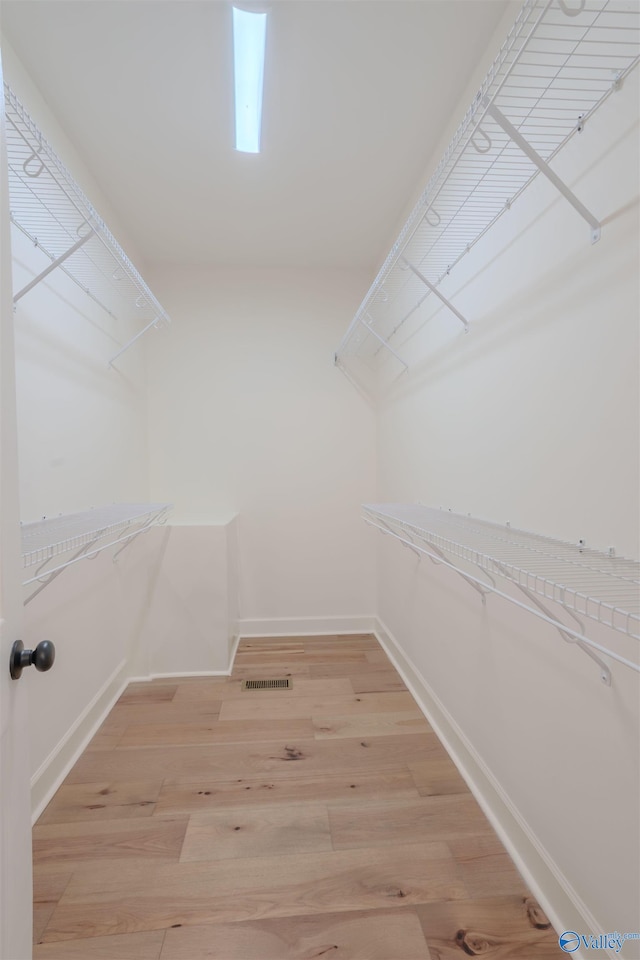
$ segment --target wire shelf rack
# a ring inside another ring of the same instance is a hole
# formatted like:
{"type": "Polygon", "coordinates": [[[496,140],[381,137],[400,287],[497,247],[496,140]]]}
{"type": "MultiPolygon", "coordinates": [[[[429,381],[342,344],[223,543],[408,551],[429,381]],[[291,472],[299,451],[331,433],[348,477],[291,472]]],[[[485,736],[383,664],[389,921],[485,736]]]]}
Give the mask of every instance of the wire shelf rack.
{"type": "MultiPolygon", "coordinates": [[[[336,351],[336,363],[346,369],[349,360],[355,357],[375,366],[393,353],[406,368],[407,364],[394,348],[394,335],[432,293],[437,293],[443,279],[541,171],[548,176],[590,225],[592,243],[599,239],[599,223],[547,166],[571,137],[582,130],[595,110],[617,89],[640,59],[640,5],[622,0],[526,0],[512,29],[444,155],[395,242],[336,351]]],[[[468,322],[446,301],[466,329],[468,322]]]]}
{"type": "Polygon", "coordinates": [[[110,505],[83,512],[44,519],[22,525],[22,564],[25,570],[37,567],[36,573],[22,582],[26,585],[50,577],[80,559],[86,559],[111,546],[126,542],[155,525],[166,521],[171,505],[163,503],[125,503],[110,505]],[[58,559],[62,561],[51,568],[50,562],[58,559]]]}
{"type": "MultiPolygon", "coordinates": [[[[4,91],[11,221],[48,257],[50,264],[37,278],[14,296],[15,302],[54,268],[64,271],[83,291],[112,317],[137,323],[147,329],[169,324],[169,317],[99,215],[66,169],[10,87],[5,82],[4,91]]],[[[114,360],[138,338],[138,333],[110,361],[114,360]]]]}
{"type": "Polygon", "coordinates": [[[520,588],[538,608],[532,611],[555,625],[570,638],[586,643],[639,671],[640,666],[589,640],[584,635],[579,617],[594,621],[636,640],[640,639],[640,562],[610,555],[602,551],[450,512],[420,505],[402,504],[363,504],[364,519],[384,532],[391,534],[413,549],[451,567],[481,586],[481,591],[496,592],[510,600],[514,598],[495,589],[494,577],[510,582],[520,588]],[[558,603],[577,620],[582,630],[577,631],[556,620],[537,599],[558,603]],[[493,587],[472,577],[459,561],[475,565],[493,581],[493,587]]]}

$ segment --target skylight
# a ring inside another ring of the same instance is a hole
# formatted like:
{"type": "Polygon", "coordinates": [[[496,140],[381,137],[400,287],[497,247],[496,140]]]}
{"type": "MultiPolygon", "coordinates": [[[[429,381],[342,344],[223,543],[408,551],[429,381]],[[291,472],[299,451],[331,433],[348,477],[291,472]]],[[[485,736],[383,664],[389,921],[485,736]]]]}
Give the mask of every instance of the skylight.
{"type": "Polygon", "coordinates": [[[233,6],[234,68],[235,94],[236,149],[241,152],[260,153],[260,144],[267,13],[248,12],[233,6]]]}

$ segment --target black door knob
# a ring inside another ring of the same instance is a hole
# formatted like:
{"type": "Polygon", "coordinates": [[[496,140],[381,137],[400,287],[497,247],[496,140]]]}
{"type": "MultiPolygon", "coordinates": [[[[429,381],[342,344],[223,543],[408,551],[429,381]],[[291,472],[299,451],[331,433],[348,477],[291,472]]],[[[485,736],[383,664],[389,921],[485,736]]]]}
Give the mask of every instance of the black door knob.
{"type": "Polygon", "coordinates": [[[55,659],[55,646],[51,641],[43,640],[32,650],[25,650],[21,640],[16,640],[12,647],[10,661],[10,672],[12,679],[19,679],[24,668],[33,664],[38,671],[45,672],[51,668],[55,659]]]}

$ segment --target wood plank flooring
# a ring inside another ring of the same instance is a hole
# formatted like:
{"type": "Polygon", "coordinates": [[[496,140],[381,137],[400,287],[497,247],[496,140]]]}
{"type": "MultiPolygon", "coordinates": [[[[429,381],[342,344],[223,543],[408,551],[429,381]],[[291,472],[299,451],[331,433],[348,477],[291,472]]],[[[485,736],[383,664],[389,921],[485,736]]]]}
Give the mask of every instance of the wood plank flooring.
{"type": "Polygon", "coordinates": [[[471,955],[500,960],[541,960],[563,956],[555,932],[528,890],[457,770],[373,636],[245,640],[239,646],[232,677],[131,683],[34,827],[34,960],[371,960],[460,960],[471,955]],[[291,675],[293,689],[241,691],[241,680],[291,675]]]}

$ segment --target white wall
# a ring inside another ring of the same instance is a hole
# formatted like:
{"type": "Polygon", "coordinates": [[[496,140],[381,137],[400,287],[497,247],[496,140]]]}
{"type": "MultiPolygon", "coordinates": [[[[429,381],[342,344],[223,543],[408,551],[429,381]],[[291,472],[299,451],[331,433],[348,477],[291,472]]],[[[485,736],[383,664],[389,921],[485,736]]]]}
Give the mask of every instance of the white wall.
{"type": "MultiPolygon", "coordinates": [[[[112,318],[61,271],[57,269],[16,303],[15,322],[21,513],[24,522],[121,500],[143,501],[148,498],[145,359],[143,349],[132,348],[113,370],[107,362],[138,330],[129,323],[112,318]]],[[[116,236],[122,235],[107,202],[9,46],[4,40],[5,78],[116,236]]],[[[16,293],[46,267],[51,261],[12,225],[13,281],[16,293]]],[[[123,244],[135,261],[135,252],[124,236],[123,244]]]]}
{"type": "MultiPolygon", "coordinates": [[[[21,517],[24,522],[83,510],[117,501],[146,501],[148,497],[145,358],[143,350],[129,351],[116,371],[108,366],[108,360],[136,330],[110,316],[60,271],[55,271],[17,302],[14,317],[21,517]]],[[[117,569],[107,555],[75,565],[46,587],[25,608],[23,641],[30,648],[44,638],[55,641],[57,660],[49,675],[27,671],[20,682],[29,692],[30,749],[34,808],[38,806],[84,735],[80,725],[106,704],[125,677],[129,653],[128,636],[118,603],[120,591],[117,569]]],[[[7,81],[115,233],[118,229],[109,207],[62,130],[6,42],[2,43],[7,81]]],[[[19,291],[50,262],[18,229],[12,226],[13,290],[19,291]]],[[[25,599],[38,587],[37,583],[24,589],[25,599]]]]}
{"type": "MultiPolygon", "coordinates": [[[[146,622],[148,594],[156,571],[148,561],[142,537],[130,545],[113,564],[111,550],[105,551],[92,560],[85,560],[67,569],[53,582],[44,588],[25,608],[24,643],[29,649],[46,637],[56,645],[56,660],[50,672],[41,674],[29,669],[20,682],[28,686],[30,697],[30,745],[32,780],[32,809],[38,814],[78,749],[84,744],[102,715],[133,671],[131,661],[137,650],[140,624],[146,622]]],[[[25,596],[34,589],[33,585],[25,589],[25,596]]]]}
{"type": "Polygon", "coordinates": [[[333,365],[333,351],[366,285],[366,277],[332,271],[249,271],[166,266],[154,274],[153,283],[176,323],[151,341],[149,358],[149,440],[152,498],[175,502],[175,521],[195,524],[225,522],[232,514],[239,516],[240,616],[244,632],[361,629],[362,617],[371,617],[374,609],[374,560],[359,518],[359,504],[375,491],[375,421],[372,409],[333,365]]]}
{"type": "MultiPolygon", "coordinates": [[[[38,813],[58,781],[128,678],[166,672],[227,671],[234,630],[235,559],[233,554],[234,524],[227,527],[173,528],[152,531],[129,545],[113,564],[114,549],[72,566],[42,589],[37,582],[24,588],[25,608],[23,639],[29,649],[45,638],[56,644],[56,663],[49,674],[27,671],[20,683],[31,694],[29,715],[33,810],[38,813]]],[[[145,502],[149,500],[145,342],[136,343],[112,368],[107,362],[138,330],[127,320],[110,316],[58,269],[19,300],[14,315],[21,515],[24,522],[81,511],[115,502],[145,502]]],[[[5,74],[10,85],[116,235],[120,234],[107,204],[70,143],[7,45],[5,74]]],[[[16,228],[12,227],[13,289],[17,292],[50,263],[48,258],[16,228]]],[[[126,252],[136,258],[126,237],[119,236],[126,252]]]]}
{"type": "Polygon", "coordinates": [[[168,525],[152,531],[141,540],[137,556],[137,574],[127,592],[128,622],[135,654],[132,658],[132,672],[141,677],[183,674],[228,672],[237,632],[237,615],[234,602],[237,591],[237,559],[234,553],[237,519],[233,518],[228,524],[193,526],[168,525]],[[149,571],[143,607],[140,607],[139,586],[145,571],[149,571]]]}
{"type": "MultiPolygon", "coordinates": [[[[123,358],[119,371],[109,367],[108,360],[118,349],[113,321],[64,274],[52,274],[19,301],[15,311],[15,326],[22,518],[24,522],[123,501],[142,502],[148,499],[146,443],[146,390],[143,350],[123,358]]],[[[15,227],[12,240],[14,255],[14,289],[19,290],[48,262],[15,227]]]]}
{"type": "MultiPolygon", "coordinates": [[[[609,100],[552,164],[603,224],[602,240],[591,246],[588,226],[541,176],[451,274],[442,290],[471,322],[466,336],[455,318],[429,300],[415,327],[398,334],[413,369],[391,388],[379,413],[379,499],[440,506],[576,542],[580,537],[599,549],[614,545],[619,554],[638,557],[640,482],[639,464],[638,85],[635,75],[609,100]]],[[[577,649],[567,646],[551,627],[493,597],[484,609],[477,594],[453,573],[416,558],[398,544],[379,536],[379,613],[402,658],[423,678],[415,681],[424,698],[446,721],[460,760],[491,802],[505,803],[531,841],[530,854],[537,848],[568,895],[566,903],[548,878],[545,893],[559,923],[582,915],[598,931],[637,929],[640,780],[638,768],[639,688],[637,674],[614,664],[612,688],[601,685],[596,666],[577,649]]],[[[637,644],[589,624],[587,634],[637,660],[637,644]]]]}

